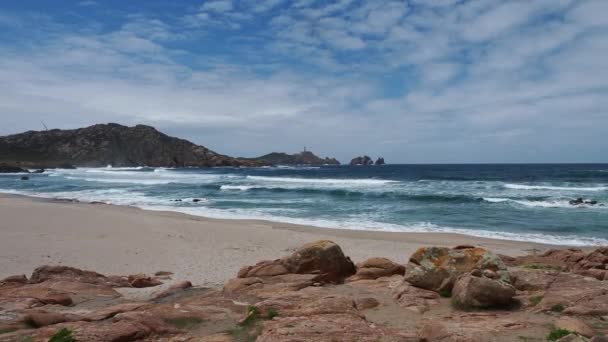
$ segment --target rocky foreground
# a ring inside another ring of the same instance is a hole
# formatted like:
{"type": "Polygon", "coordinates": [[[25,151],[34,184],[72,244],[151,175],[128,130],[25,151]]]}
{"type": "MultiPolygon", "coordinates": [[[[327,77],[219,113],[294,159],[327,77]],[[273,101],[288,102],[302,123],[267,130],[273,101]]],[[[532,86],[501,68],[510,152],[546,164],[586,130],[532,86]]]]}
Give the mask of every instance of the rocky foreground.
{"type": "Polygon", "coordinates": [[[28,278],[22,275],[12,276],[0,281],[0,341],[336,341],[608,341],[608,276],[608,247],[600,248],[590,253],[574,249],[550,250],[542,254],[515,258],[497,255],[485,249],[471,246],[421,248],[411,256],[407,265],[400,265],[384,258],[371,258],[356,265],[332,241],[320,241],[302,246],[289,256],[244,267],[220,289],[193,287],[189,281],[177,282],[145,300],[129,299],[137,289],[172,282],[170,272],[159,272],[154,275],[110,276],[63,266],[41,266],[28,278]]]}

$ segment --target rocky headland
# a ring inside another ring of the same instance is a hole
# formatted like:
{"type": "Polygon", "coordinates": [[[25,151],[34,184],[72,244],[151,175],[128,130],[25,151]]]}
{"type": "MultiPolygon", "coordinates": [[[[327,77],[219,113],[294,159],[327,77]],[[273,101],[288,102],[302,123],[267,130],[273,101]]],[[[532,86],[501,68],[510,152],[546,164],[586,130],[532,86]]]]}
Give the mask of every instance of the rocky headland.
{"type": "Polygon", "coordinates": [[[41,266],[28,278],[24,275],[15,275],[0,281],[0,341],[331,341],[607,341],[608,324],[608,248],[599,248],[590,252],[574,249],[558,249],[520,257],[497,255],[486,249],[474,246],[438,247],[420,247],[404,266],[382,257],[374,257],[355,264],[336,243],[324,240],[304,245],[283,258],[263,261],[244,267],[220,289],[194,286],[187,280],[173,280],[171,271],[158,272],[154,275],[111,276],[64,266],[41,266]],[[140,288],[157,286],[160,290],[145,299],[133,299],[131,294],[140,288]]]}
{"type": "Polygon", "coordinates": [[[304,151],[299,153],[293,154],[274,152],[266,155],[250,159],[260,163],[271,165],[340,165],[340,163],[337,159],[328,157],[324,158],[319,157],[310,151],[304,151]]]}
{"type": "Polygon", "coordinates": [[[76,166],[85,167],[103,167],[110,165],[117,167],[147,166],[154,167],[206,167],[229,166],[261,166],[265,163],[253,160],[235,158],[219,154],[204,147],[182,139],[168,136],[149,126],[141,125],[130,127],[112,123],[108,124],[100,124],[84,128],[69,130],[54,129],[45,131],[30,131],[23,133],[0,137],[0,163],[19,168],[67,168],[76,166]]]}

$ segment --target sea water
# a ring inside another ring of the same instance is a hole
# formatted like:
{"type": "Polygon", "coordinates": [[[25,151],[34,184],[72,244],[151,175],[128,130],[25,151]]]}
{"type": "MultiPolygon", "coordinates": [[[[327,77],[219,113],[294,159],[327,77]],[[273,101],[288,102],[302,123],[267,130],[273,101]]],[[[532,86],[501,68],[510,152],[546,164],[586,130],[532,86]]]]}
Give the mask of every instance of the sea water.
{"type": "Polygon", "coordinates": [[[261,219],[334,228],[405,232],[453,232],[484,237],[582,246],[587,245],[608,244],[608,164],[521,165],[485,165],[406,165],[294,167],[286,166],[259,168],[191,168],[175,169],[140,167],[136,168],[80,168],[72,170],[48,170],[41,174],[29,174],[29,180],[21,180],[21,175],[0,175],[0,192],[52,198],[65,198],[139,207],[154,210],[169,210],[208,217],[232,219],[261,219]],[[571,205],[569,201],[578,198],[597,201],[596,205],[571,205]]]}

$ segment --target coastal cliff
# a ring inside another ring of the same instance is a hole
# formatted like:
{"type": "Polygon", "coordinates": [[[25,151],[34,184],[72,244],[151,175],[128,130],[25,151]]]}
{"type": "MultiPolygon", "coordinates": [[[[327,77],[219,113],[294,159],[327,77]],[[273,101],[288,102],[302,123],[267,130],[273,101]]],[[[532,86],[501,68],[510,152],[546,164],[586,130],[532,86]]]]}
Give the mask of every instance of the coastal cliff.
{"type": "Polygon", "coordinates": [[[99,124],[84,128],[69,130],[28,131],[24,133],[0,137],[0,162],[21,167],[64,167],[68,166],[99,167],[110,165],[117,167],[148,166],[155,167],[206,167],[229,166],[260,166],[264,163],[253,160],[238,159],[223,155],[186,140],[169,136],[149,126],[141,125],[130,127],[112,123],[108,124],[99,124]]]}
{"type": "Polygon", "coordinates": [[[259,157],[251,159],[264,164],[281,165],[340,165],[340,162],[334,158],[322,158],[317,156],[313,153],[309,151],[304,151],[299,153],[293,154],[281,153],[275,152],[259,157]]]}

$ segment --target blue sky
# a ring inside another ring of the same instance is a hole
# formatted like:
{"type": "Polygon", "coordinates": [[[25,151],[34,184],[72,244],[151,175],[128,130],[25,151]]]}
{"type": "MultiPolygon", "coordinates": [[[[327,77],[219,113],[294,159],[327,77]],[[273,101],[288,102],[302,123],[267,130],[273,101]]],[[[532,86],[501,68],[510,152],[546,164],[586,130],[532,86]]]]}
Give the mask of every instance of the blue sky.
{"type": "Polygon", "coordinates": [[[608,162],[608,0],[409,0],[405,1],[229,0],[195,1],[53,0],[19,0],[0,3],[0,135],[41,128],[40,120],[54,128],[73,128],[100,122],[141,123],[153,125],[169,134],[184,137],[231,156],[257,156],[272,151],[296,152],[305,146],[319,154],[335,156],[344,162],[359,154],[385,157],[390,162],[423,163],[492,162],[608,162]]]}

